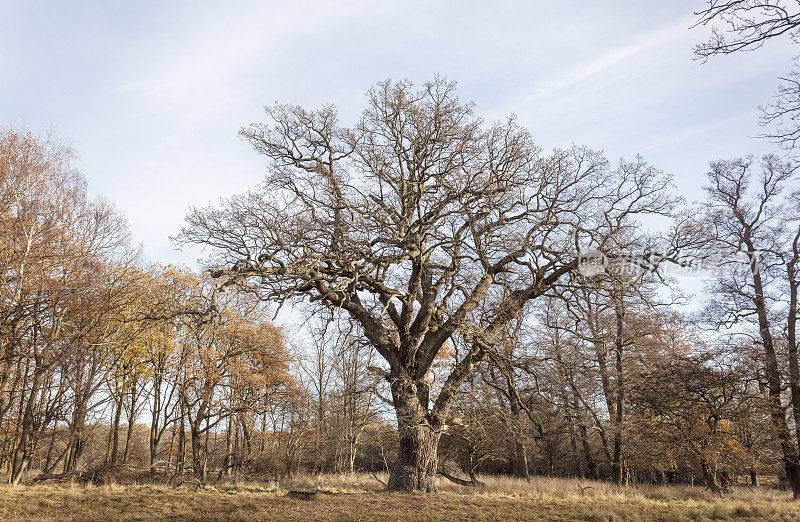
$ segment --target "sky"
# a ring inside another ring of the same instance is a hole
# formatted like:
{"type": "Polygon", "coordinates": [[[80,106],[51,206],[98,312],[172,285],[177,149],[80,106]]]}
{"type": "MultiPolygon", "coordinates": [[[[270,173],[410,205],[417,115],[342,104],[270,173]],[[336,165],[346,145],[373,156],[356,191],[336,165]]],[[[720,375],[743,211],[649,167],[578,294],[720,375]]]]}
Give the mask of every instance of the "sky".
{"type": "Polygon", "coordinates": [[[0,124],[53,132],[76,151],[75,165],[89,181],[90,192],[112,200],[130,222],[133,238],[150,262],[196,265],[206,254],[198,248],[178,249],[172,241],[190,208],[215,205],[220,199],[256,187],[266,172],[266,162],[237,135],[240,127],[264,120],[263,107],[280,101],[312,108],[336,104],[344,124],[354,123],[366,103],[365,91],[383,79],[408,79],[420,84],[438,74],[458,83],[460,99],[474,101],[476,113],[490,122],[514,114],[544,149],[580,144],[604,151],[611,161],[641,154],[651,164],[675,176],[677,192],[694,202],[702,197],[701,189],[709,160],[770,152],[775,147],[759,137],[758,106],[768,102],[780,75],[786,73],[797,50],[789,41],[772,41],[757,52],[715,58],[705,64],[693,59],[693,45],[706,37],[708,28],[691,28],[703,0],[640,1],[422,2],[239,2],[52,2],[0,0],[0,124]]]}

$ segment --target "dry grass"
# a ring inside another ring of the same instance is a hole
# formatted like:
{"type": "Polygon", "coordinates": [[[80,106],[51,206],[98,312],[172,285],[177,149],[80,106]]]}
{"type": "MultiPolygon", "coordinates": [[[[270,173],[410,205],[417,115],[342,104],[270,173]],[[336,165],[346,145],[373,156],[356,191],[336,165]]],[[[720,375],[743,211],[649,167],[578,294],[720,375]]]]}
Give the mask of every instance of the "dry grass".
{"type": "Polygon", "coordinates": [[[160,518],[206,520],[211,519],[250,520],[254,519],[391,520],[525,520],[538,519],[563,520],[800,520],[800,503],[792,502],[788,493],[771,490],[737,490],[722,499],[713,498],[701,488],[677,487],[651,487],[617,488],[605,483],[565,479],[534,478],[530,482],[504,477],[486,477],[486,487],[478,489],[462,488],[442,479],[438,494],[404,494],[383,492],[383,486],[370,475],[347,476],[324,475],[313,477],[301,477],[281,485],[252,482],[223,483],[196,491],[189,487],[172,488],[165,486],[83,486],[73,485],[0,486],[0,518],[24,520],[151,519],[160,518]],[[321,491],[312,502],[285,498],[288,489],[313,489],[321,491]]]}

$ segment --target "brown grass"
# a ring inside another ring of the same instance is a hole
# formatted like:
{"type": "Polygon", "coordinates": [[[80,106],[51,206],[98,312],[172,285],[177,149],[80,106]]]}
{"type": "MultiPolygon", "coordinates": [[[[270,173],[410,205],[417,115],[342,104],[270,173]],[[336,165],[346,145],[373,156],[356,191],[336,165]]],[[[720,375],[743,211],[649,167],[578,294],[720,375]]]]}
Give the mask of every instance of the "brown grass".
{"type": "Polygon", "coordinates": [[[118,519],[141,520],[162,518],[203,520],[214,519],[245,520],[309,519],[336,520],[527,520],[800,520],[800,503],[792,502],[787,492],[758,489],[754,492],[738,489],[722,499],[714,498],[698,487],[647,487],[617,488],[605,483],[568,479],[533,478],[530,482],[504,477],[484,477],[485,487],[478,489],[464,488],[442,480],[438,494],[404,494],[383,492],[383,486],[370,475],[345,476],[324,475],[315,477],[302,477],[281,485],[251,482],[223,483],[196,491],[188,485],[178,488],[148,485],[118,486],[41,485],[0,487],[0,517],[4,520],[114,520],[118,519]],[[307,501],[290,499],[285,496],[288,489],[312,489],[321,491],[315,500],[307,501]]]}

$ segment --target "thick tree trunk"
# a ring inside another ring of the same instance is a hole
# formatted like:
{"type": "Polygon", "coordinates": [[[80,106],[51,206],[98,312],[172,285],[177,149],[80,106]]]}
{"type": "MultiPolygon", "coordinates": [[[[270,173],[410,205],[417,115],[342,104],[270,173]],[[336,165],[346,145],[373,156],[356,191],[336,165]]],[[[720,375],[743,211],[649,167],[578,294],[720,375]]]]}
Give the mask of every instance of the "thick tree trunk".
{"type": "Polygon", "coordinates": [[[64,472],[67,473],[76,470],[79,461],[85,448],[84,432],[85,414],[85,410],[81,407],[82,413],[77,414],[75,419],[68,443],[69,447],[66,458],[64,462],[64,472]]]}
{"type": "Polygon", "coordinates": [[[415,383],[409,380],[404,381],[397,379],[392,386],[392,390],[397,418],[399,443],[397,464],[391,474],[388,486],[391,490],[435,492],[436,488],[434,480],[437,470],[437,449],[441,433],[433,428],[426,417],[427,403],[427,387],[422,383],[415,383]]]}
{"type": "Polygon", "coordinates": [[[191,436],[191,442],[193,465],[193,470],[196,476],[201,480],[205,480],[204,471],[204,467],[202,463],[201,452],[201,435],[199,424],[199,422],[190,426],[191,436]]]}
{"type": "Polygon", "coordinates": [[[708,488],[710,489],[713,494],[720,496],[722,495],[722,492],[716,481],[714,473],[705,461],[701,460],[701,470],[708,488]]]}
{"type": "MultiPolygon", "coordinates": [[[[515,400],[509,401],[515,438],[515,450],[516,456],[514,464],[516,476],[522,478],[529,479],[529,472],[526,447],[524,443],[520,409],[519,405],[515,400]]],[[[511,391],[512,385],[507,376],[509,392],[511,391]]]]}
{"type": "MultiPolygon", "coordinates": [[[[580,422],[578,425],[578,430],[580,435],[582,451],[587,471],[587,476],[584,478],[594,479],[598,478],[596,462],[592,453],[589,442],[587,429],[584,422],[580,422]]],[[[575,405],[577,410],[578,405],[576,400],[575,405]]]]}
{"type": "Polygon", "coordinates": [[[529,475],[527,452],[524,443],[520,440],[516,440],[516,453],[515,472],[518,477],[523,478],[527,480],[530,478],[529,475]]]}
{"type": "Polygon", "coordinates": [[[393,490],[435,492],[436,488],[434,481],[437,465],[437,448],[440,435],[425,426],[414,426],[398,420],[399,443],[398,460],[395,468],[392,472],[389,483],[389,488],[393,490]]]}

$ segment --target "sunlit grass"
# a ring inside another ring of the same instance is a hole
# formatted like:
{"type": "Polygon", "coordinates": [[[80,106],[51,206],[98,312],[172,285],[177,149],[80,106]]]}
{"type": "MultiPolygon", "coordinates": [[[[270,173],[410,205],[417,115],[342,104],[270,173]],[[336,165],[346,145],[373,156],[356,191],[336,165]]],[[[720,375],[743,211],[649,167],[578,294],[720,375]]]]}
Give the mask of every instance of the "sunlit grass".
{"type": "Polygon", "coordinates": [[[209,485],[197,491],[189,484],[177,488],[165,485],[122,485],[84,486],[73,484],[48,484],[32,486],[0,486],[0,519],[26,520],[187,518],[192,519],[264,519],[393,520],[397,519],[468,520],[504,519],[597,520],[711,520],[730,519],[753,520],[800,520],[800,503],[792,502],[789,493],[766,488],[736,489],[722,499],[712,496],[701,487],[675,486],[644,486],[618,487],[607,483],[573,479],[535,477],[528,481],[507,477],[481,477],[484,487],[467,488],[437,479],[440,492],[435,494],[405,494],[385,492],[386,474],[377,474],[378,480],[370,474],[346,475],[327,474],[302,476],[278,483],[248,480],[228,481],[209,485]],[[314,501],[290,500],[285,495],[289,489],[307,489],[320,491],[314,501]]]}

